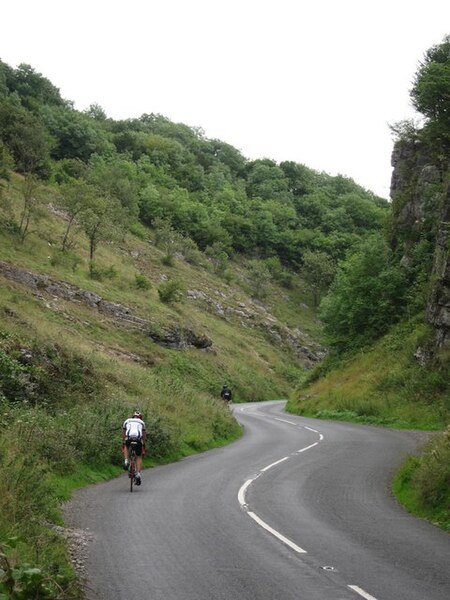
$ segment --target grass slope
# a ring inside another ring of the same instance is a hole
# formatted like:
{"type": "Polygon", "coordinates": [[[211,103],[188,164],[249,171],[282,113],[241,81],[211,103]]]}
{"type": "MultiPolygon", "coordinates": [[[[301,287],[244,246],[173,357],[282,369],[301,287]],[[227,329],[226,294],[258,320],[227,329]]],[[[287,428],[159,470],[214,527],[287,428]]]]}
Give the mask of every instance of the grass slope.
{"type": "MultiPolygon", "coordinates": [[[[79,232],[74,236],[75,248],[64,256],[58,251],[67,222],[48,206],[55,200],[52,186],[39,189],[43,199],[40,221],[32,223],[32,231],[21,244],[12,230],[0,226],[0,260],[27,270],[70,283],[130,309],[132,313],[150,322],[155,330],[169,326],[187,327],[213,341],[212,351],[189,348],[174,351],[152,341],[144,331],[121,326],[113,319],[82,303],[64,300],[40,290],[33,290],[0,276],[0,534],[3,572],[9,576],[0,583],[0,594],[24,593],[26,597],[77,598],[79,593],[63,539],[51,523],[61,524],[58,506],[77,487],[120,473],[120,423],[136,405],[144,411],[150,437],[147,467],[232,441],[242,433],[235,420],[218,399],[218,392],[225,381],[232,386],[236,401],[273,399],[287,396],[305,371],[296,354],[278,340],[276,330],[286,325],[303,330],[305,341],[313,343],[319,330],[313,311],[305,305],[310,297],[299,281],[289,290],[270,282],[263,305],[249,297],[245,262],[231,264],[234,280],[228,284],[203,265],[192,265],[178,257],[172,266],[163,265],[163,253],[154,245],[151,231],[141,228],[117,242],[99,245],[95,263],[105,276],[97,280],[90,278],[87,241],[79,232]],[[179,279],[187,289],[201,291],[205,297],[167,305],[159,300],[158,287],[166,279],[179,279]],[[151,285],[149,290],[138,288],[136,275],[143,275],[151,285]],[[40,567],[40,572],[27,568],[27,563],[40,567]]],[[[2,198],[9,201],[17,222],[21,211],[20,178],[15,176],[2,198]]]]}
{"type": "Polygon", "coordinates": [[[413,355],[418,347],[425,344],[431,333],[421,320],[415,319],[398,325],[387,335],[371,347],[344,361],[318,378],[322,365],[290,399],[286,408],[293,413],[321,418],[359,422],[398,428],[410,428],[440,431],[431,440],[420,457],[412,457],[406,461],[397,474],[393,486],[394,495],[411,512],[420,517],[426,518],[446,530],[450,530],[450,432],[448,426],[450,418],[450,368],[448,356],[444,354],[436,358],[434,364],[421,366],[413,355]]]}

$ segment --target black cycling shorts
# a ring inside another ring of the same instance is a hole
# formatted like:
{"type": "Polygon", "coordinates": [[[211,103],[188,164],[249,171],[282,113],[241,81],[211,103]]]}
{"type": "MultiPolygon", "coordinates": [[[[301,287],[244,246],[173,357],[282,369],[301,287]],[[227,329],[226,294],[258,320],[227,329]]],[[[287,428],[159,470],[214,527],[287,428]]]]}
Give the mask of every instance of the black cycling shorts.
{"type": "Polygon", "coordinates": [[[142,440],[138,439],[134,439],[126,438],[125,443],[128,449],[129,449],[132,442],[133,442],[136,455],[137,456],[141,456],[142,454],[143,447],[142,440]]]}

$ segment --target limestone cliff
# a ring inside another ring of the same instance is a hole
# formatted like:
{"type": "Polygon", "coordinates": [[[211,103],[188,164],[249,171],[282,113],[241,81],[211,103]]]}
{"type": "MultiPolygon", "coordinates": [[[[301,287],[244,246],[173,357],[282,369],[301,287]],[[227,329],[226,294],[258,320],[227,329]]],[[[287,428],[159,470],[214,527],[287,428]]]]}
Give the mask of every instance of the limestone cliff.
{"type": "Polygon", "coordinates": [[[429,279],[429,291],[425,308],[426,320],[435,330],[434,350],[450,345],[450,260],[449,256],[450,242],[450,197],[448,160],[436,155],[431,148],[418,137],[400,140],[395,144],[392,156],[393,172],[391,186],[391,196],[393,204],[392,245],[398,252],[403,266],[408,269],[416,267],[419,254],[417,248],[419,244],[426,244],[433,250],[432,267],[427,275],[429,279]]]}

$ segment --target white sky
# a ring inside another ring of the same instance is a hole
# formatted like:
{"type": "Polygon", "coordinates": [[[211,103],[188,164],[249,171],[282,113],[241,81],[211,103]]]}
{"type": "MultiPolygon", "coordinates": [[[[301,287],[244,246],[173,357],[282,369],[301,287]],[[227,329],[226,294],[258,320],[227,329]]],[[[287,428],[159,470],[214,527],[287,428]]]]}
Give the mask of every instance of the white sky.
{"type": "Polygon", "coordinates": [[[391,172],[390,161],[392,138],[387,124],[413,116],[408,94],[416,69],[426,50],[450,33],[450,2],[446,0],[132,0],[2,0],[1,9],[0,59],[14,67],[25,61],[59,88],[63,97],[73,101],[80,111],[97,101],[113,119],[137,117],[144,113],[161,113],[173,121],[201,127],[208,138],[218,138],[238,148],[248,159],[269,157],[277,161],[292,160],[331,174],[342,173],[382,196],[388,197],[391,172]]]}

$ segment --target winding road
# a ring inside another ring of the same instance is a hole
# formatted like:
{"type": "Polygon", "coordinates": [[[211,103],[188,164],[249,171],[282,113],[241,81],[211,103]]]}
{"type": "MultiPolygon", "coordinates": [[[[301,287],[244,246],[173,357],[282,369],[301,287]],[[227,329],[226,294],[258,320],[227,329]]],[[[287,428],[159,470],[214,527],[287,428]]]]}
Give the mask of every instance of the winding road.
{"type": "Polygon", "coordinates": [[[450,535],[428,523],[410,516],[393,498],[389,488],[394,469],[406,454],[416,451],[425,434],[298,417],[285,413],[283,401],[235,405],[235,415],[246,431],[243,437],[231,445],[144,472],[143,485],[130,495],[126,476],[78,491],[66,512],[69,525],[90,531],[87,600],[362,600],[450,600],[450,535]]]}

